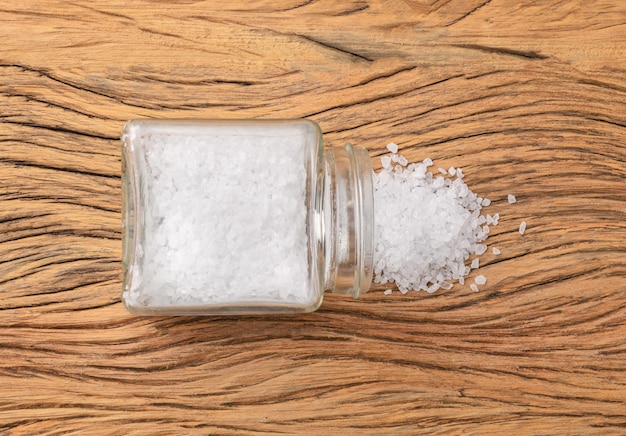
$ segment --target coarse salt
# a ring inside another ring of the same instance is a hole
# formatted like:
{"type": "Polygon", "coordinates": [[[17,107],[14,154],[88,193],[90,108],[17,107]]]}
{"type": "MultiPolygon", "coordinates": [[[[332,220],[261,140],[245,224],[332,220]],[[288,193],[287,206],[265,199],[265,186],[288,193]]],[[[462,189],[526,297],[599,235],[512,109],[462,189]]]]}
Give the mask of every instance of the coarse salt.
{"type": "Polygon", "coordinates": [[[262,128],[255,134],[239,135],[225,134],[218,128],[208,134],[199,128],[184,127],[176,134],[156,128],[139,131],[133,141],[137,153],[136,164],[142,175],[143,227],[145,234],[141,249],[144,255],[136,257],[132,281],[124,293],[125,301],[129,306],[157,307],[218,305],[244,301],[255,302],[276,302],[307,305],[311,302],[312,291],[309,287],[306,191],[307,187],[307,172],[305,166],[305,146],[299,130],[279,127],[279,132],[264,135],[262,128]]]}
{"type": "Polygon", "coordinates": [[[391,157],[387,156],[383,156],[381,159],[381,163],[384,169],[385,168],[389,168],[391,165],[391,157]]]}
{"type": "Polygon", "coordinates": [[[471,268],[478,268],[478,259],[473,259],[471,267],[465,265],[465,259],[472,255],[482,255],[488,247],[482,243],[487,237],[490,228],[484,224],[487,219],[480,213],[482,207],[490,204],[489,200],[478,196],[471,191],[460,177],[463,173],[460,168],[438,169],[442,176],[436,176],[427,170],[433,161],[428,158],[421,163],[412,164],[407,167],[404,160],[392,168],[383,161],[383,169],[374,176],[375,216],[375,239],[374,264],[375,282],[383,284],[394,282],[403,294],[413,289],[434,292],[439,289],[450,289],[453,281],[463,282],[471,268]],[[456,178],[449,176],[456,173],[456,178]]]}

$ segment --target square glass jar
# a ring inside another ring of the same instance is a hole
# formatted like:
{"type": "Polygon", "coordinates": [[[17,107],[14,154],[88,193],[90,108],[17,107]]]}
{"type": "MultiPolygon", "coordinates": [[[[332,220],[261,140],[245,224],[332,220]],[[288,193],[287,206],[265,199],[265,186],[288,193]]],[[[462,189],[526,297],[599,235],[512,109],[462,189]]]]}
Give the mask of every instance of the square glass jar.
{"type": "Polygon", "coordinates": [[[306,120],[132,120],[126,124],[122,135],[123,211],[124,240],[123,245],[124,279],[123,302],[130,311],[139,314],[257,314],[313,311],[321,305],[325,284],[322,203],[323,197],[324,157],[322,135],[317,123],[306,120]]]}

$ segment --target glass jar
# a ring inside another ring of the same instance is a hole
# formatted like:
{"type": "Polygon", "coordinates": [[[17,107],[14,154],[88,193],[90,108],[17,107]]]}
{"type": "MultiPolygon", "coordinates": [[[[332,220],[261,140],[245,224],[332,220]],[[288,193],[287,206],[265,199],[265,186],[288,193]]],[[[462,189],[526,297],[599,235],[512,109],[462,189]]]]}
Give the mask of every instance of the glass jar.
{"type": "Polygon", "coordinates": [[[317,124],[308,120],[130,120],[122,133],[123,217],[124,304],[132,313],[189,315],[210,314],[258,314],[314,311],[321,304],[325,290],[356,297],[370,289],[373,267],[373,190],[371,161],[365,149],[348,145],[324,149],[321,131],[317,124]]]}

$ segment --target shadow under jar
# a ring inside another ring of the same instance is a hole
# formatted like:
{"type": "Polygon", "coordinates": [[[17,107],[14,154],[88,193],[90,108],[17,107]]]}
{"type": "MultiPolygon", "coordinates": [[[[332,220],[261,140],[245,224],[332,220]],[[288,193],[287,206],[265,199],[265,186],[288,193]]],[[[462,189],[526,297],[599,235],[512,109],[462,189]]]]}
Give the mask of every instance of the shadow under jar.
{"type": "Polygon", "coordinates": [[[309,120],[131,120],[125,126],[122,137],[123,193],[124,200],[123,217],[124,304],[131,312],[141,314],[209,315],[216,314],[263,314],[314,311],[321,305],[325,290],[356,297],[370,289],[373,267],[374,208],[371,161],[365,148],[350,146],[324,148],[321,132],[317,124],[309,120]]]}

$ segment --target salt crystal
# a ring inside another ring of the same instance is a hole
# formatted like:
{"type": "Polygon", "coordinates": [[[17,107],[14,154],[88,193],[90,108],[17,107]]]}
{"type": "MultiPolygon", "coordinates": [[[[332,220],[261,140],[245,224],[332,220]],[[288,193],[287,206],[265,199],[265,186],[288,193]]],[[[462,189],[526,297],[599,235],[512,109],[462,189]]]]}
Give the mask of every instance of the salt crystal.
{"type": "Polygon", "coordinates": [[[492,201],[486,198],[484,198],[482,202],[482,206],[486,207],[489,206],[490,206],[491,202],[492,201]]]}
{"type": "Polygon", "coordinates": [[[528,224],[524,221],[522,221],[519,227],[519,233],[522,235],[524,235],[527,225],[528,224]]]}
{"type": "Polygon", "coordinates": [[[454,167],[450,167],[448,171],[448,174],[451,176],[455,176],[456,174],[456,169],[454,167]]]}
{"type": "Polygon", "coordinates": [[[383,295],[390,295],[392,294],[392,290],[390,289],[389,290],[385,290],[383,293],[385,294],[383,295]]]}
{"type": "Polygon", "coordinates": [[[446,169],[439,167],[441,168],[438,168],[439,173],[444,174],[442,175],[446,175],[448,174],[447,170],[444,170],[446,169]]]}
{"type": "Polygon", "coordinates": [[[473,283],[471,284],[470,285],[470,289],[474,292],[479,292],[479,289],[477,285],[473,283]]]}
{"type": "Polygon", "coordinates": [[[496,255],[497,255],[501,254],[501,251],[497,248],[494,247],[492,250],[493,254],[496,255]]]}
{"type": "Polygon", "coordinates": [[[475,283],[479,285],[483,285],[486,284],[487,281],[485,276],[483,275],[477,275],[475,279],[475,283]]]}
{"type": "MultiPolygon", "coordinates": [[[[474,253],[478,255],[480,255],[484,254],[487,248],[487,246],[483,244],[478,244],[475,246],[475,250],[474,253]]],[[[486,235],[485,236],[486,238],[486,235]]]]}
{"type": "Polygon", "coordinates": [[[480,259],[476,258],[472,260],[471,264],[471,268],[474,269],[478,269],[479,267],[479,260],[480,259]]]}
{"type": "Polygon", "coordinates": [[[516,197],[514,195],[510,194],[508,194],[507,199],[509,204],[513,204],[516,203],[516,197]]]}
{"type": "Polygon", "coordinates": [[[389,143],[386,147],[390,152],[395,154],[396,153],[398,152],[398,145],[394,143],[389,143]]]}
{"type": "Polygon", "coordinates": [[[384,168],[389,168],[391,165],[391,157],[387,156],[383,156],[382,158],[381,156],[381,163],[383,167],[384,168]]]}

